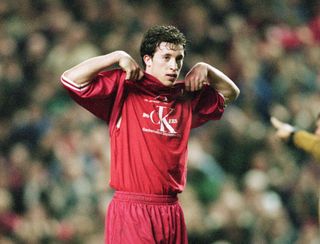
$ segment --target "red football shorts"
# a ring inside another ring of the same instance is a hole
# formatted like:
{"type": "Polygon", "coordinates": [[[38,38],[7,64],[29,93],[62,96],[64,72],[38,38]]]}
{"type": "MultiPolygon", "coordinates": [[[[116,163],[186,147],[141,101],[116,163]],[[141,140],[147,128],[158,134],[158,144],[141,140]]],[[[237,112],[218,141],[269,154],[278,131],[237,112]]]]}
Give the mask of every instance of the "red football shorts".
{"type": "Polygon", "coordinates": [[[105,240],[105,244],[151,244],[155,243],[168,244],[188,244],[186,227],[183,213],[180,205],[177,196],[163,195],[157,195],[134,193],[122,192],[116,191],[112,200],[109,205],[106,219],[105,240]]]}

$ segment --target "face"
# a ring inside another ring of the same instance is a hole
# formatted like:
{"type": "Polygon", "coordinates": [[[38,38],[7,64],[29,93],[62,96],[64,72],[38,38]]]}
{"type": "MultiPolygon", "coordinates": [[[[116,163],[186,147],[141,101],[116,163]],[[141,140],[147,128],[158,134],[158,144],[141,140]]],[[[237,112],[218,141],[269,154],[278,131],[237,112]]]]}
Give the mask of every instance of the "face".
{"type": "Polygon", "coordinates": [[[184,54],[184,49],[182,45],[177,45],[170,43],[165,42],[161,42],[157,48],[153,56],[145,55],[144,57],[144,61],[146,65],[146,73],[150,74],[157,78],[160,82],[166,86],[172,86],[177,79],[180,73],[183,64],[184,54]]]}

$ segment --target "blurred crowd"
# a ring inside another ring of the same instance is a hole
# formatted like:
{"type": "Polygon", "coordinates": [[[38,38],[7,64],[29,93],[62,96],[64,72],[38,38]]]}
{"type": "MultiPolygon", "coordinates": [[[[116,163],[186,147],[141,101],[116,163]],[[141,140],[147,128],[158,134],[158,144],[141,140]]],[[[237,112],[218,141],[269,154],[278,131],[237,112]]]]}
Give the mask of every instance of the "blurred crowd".
{"type": "Polygon", "coordinates": [[[173,1],[137,0],[0,0],[0,244],[23,243],[103,243],[104,219],[106,207],[113,193],[108,185],[109,173],[108,129],[106,125],[75,104],[70,98],[59,82],[62,72],[87,58],[117,50],[125,50],[140,62],[139,47],[143,32],[153,24],[172,24],[182,30],[189,39],[185,64],[181,77],[198,61],[205,61],[225,72],[242,89],[239,99],[227,108],[223,118],[193,131],[190,139],[188,185],[180,197],[184,210],[191,243],[263,243],[284,244],[289,243],[306,244],[319,243],[318,200],[320,180],[320,164],[307,155],[277,140],[269,120],[272,115],[312,132],[315,119],[320,110],[320,2],[316,0],[259,0],[177,0],[173,1]]]}

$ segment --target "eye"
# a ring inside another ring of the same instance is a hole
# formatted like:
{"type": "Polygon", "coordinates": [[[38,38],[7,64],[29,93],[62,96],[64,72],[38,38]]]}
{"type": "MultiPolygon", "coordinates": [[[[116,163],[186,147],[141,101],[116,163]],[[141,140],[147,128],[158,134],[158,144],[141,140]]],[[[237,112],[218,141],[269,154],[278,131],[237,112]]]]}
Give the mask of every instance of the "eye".
{"type": "Polygon", "coordinates": [[[178,57],[177,56],[176,61],[179,66],[181,66],[183,62],[183,57],[181,56],[182,57],[178,57]]]}
{"type": "Polygon", "coordinates": [[[166,55],[163,57],[164,60],[169,61],[170,60],[170,56],[166,55]]]}
{"type": "Polygon", "coordinates": [[[181,55],[182,56],[178,56],[176,59],[177,62],[182,62],[184,57],[181,55]]]}

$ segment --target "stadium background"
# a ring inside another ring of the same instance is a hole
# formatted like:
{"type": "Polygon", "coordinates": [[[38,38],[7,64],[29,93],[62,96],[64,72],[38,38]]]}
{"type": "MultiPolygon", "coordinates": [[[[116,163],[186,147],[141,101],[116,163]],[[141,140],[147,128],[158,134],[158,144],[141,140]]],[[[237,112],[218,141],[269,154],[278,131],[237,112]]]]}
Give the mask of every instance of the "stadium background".
{"type": "Polygon", "coordinates": [[[312,130],[316,116],[320,111],[320,1],[286,0],[277,1],[251,0],[154,1],[140,0],[60,0],[0,0],[0,243],[102,243],[105,208],[113,193],[107,185],[109,174],[108,132],[106,126],[71,101],[59,83],[59,77],[63,71],[87,58],[119,49],[125,50],[140,62],[138,50],[142,32],[148,27],[155,24],[174,24],[187,35],[189,42],[183,75],[196,61],[203,60],[219,68],[231,77],[241,89],[241,94],[237,102],[229,107],[222,119],[194,131],[190,139],[188,184],[184,193],[180,196],[184,209],[191,243],[316,243],[319,239],[319,227],[317,219],[317,193],[319,185],[320,167],[309,156],[276,140],[268,117],[272,115],[305,129],[312,130]]]}

